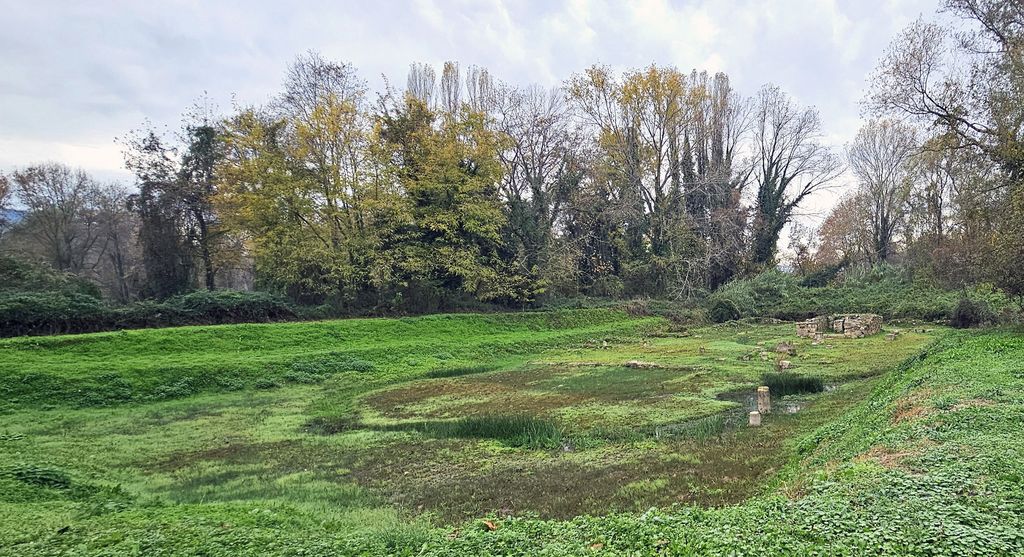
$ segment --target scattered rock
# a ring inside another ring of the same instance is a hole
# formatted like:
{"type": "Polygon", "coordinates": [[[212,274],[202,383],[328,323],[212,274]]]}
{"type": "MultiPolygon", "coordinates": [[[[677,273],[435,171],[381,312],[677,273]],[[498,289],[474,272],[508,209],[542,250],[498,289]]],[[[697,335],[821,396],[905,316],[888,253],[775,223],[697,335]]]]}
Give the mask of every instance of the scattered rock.
{"type": "Polygon", "coordinates": [[[792,366],[792,362],[788,360],[779,360],[777,363],[777,368],[780,370],[788,370],[792,366]]]}
{"type": "Polygon", "coordinates": [[[664,367],[661,365],[656,363],[650,362],[646,362],[635,360],[631,360],[624,363],[624,366],[628,368],[639,369],[651,369],[664,367]]]}
{"type": "Polygon", "coordinates": [[[796,355],[796,349],[791,343],[787,342],[782,342],[777,344],[774,351],[778,353],[784,354],[792,356],[796,355]]]}

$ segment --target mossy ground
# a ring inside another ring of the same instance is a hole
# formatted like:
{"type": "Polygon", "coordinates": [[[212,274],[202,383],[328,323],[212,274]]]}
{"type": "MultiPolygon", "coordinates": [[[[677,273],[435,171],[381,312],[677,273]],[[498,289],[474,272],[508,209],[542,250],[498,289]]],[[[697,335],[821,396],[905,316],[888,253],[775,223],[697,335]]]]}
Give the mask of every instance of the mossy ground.
{"type": "Polygon", "coordinates": [[[128,379],[124,400],[76,403],[64,389],[51,401],[32,393],[10,402],[0,435],[0,554],[308,553],[417,553],[424,545],[439,553],[476,554],[496,535],[522,544],[506,547],[509,553],[529,553],[558,538],[559,523],[527,518],[573,519],[564,549],[615,548],[615,526],[651,506],[695,505],[732,516],[754,513],[778,492],[797,499],[820,492],[817,476],[798,471],[809,463],[849,489],[865,478],[859,472],[913,470],[914,462],[935,447],[904,428],[947,412],[984,417],[992,398],[960,396],[956,382],[905,399],[888,370],[947,332],[906,332],[897,338],[835,339],[817,345],[794,337],[792,325],[731,324],[668,334],[668,323],[602,311],[549,316],[458,316],[416,319],[184,329],[37,339],[37,348],[0,346],[7,383],[27,373],[70,384],[104,373],[128,379]],[[781,357],[790,361],[792,372],[818,376],[835,389],[797,398],[805,407],[797,414],[773,413],[759,430],[698,420],[734,412],[741,406],[730,393],[750,392],[781,357]],[[218,378],[253,374],[239,390],[223,390],[214,383],[172,399],[145,398],[153,387],[146,370],[202,371],[198,362],[212,363],[218,378]],[[363,371],[330,369],[310,383],[283,379],[286,372],[357,359],[363,371]],[[880,385],[893,392],[891,421],[862,411],[865,399],[880,397],[880,385]],[[502,523],[494,535],[458,525],[486,515],[502,523]],[[776,354],[772,349],[783,340],[795,345],[795,356],[776,354]],[[867,441],[893,428],[903,431],[880,444],[867,441]],[[627,513],[581,523],[577,516],[627,513]],[[261,372],[268,372],[276,382],[258,389],[261,372]],[[869,423],[862,432],[849,431],[856,423],[869,423]],[[852,411],[860,422],[839,419],[852,411]],[[120,350],[140,352],[117,359],[120,350]],[[518,437],[528,429],[540,437],[518,437]]]}

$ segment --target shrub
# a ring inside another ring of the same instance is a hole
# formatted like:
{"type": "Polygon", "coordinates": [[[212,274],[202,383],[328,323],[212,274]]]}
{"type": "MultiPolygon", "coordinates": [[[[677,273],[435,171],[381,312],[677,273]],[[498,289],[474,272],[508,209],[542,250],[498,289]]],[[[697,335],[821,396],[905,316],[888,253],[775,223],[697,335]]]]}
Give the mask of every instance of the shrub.
{"type": "Polygon", "coordinates": [[[290,306],[278,297],[262,292],[245,292],[228,290],[201,291],[174,297],[162,302],[142,301],[119,307],[110,306],[97,297],[74,291],[59,290],[43,292],[0,292],[0,336],[82,333],[110,330],[204,324],[223,324],[249,322],[267,322],[293,319],[297,316],[290,306]]]}
{"type": "Polygon", "coordinates": [[[5,255],[0,255],[0,292],[37,293],[58,292],[66,294],[79,294],[99,299],[101,295],[99,288],[93,283],[69,273],[63,273],[55,270],[47,265],[5,255]]]}
{"type": "Polygon", "coordinates": [[[741,313],[735,302],[728,298],[720,297],[712,300],[708,310],[708,315],[711,320],[716,323],[723,323],[741,318],[741,313]]]}
{"type": "Polygon", "coordinates": [[[173,297],[167,300],[164,305],[172,309],[179,310],[183,315],[188,316],[193,323],[217,324],[221,323],[262,322],[295,318],[295,313],[284,300],[264,292],[246,292],[231,290],[222,290],[208,291],[204,290],[173,297]]]}
{"type": "Polygon", "coordinates": [[[57,291],[59,292],[18,292],[0,295],[0,335],[5,336],[36,334],[55,334],[75,332],[87,332],[107,329],[112,325],[114,313],[108,306],[95,297],[79,293],[57,291]]]}
{"type": "MultiPolygon", "coordinates": [[[[791,320],[802,319],[824,314],[847,313],[877,313],[888,319],[903,318],[930,320],[948,320],[956,303],[956,294],[921,280],[914,281],[903,270],[887,265],[873,267],[858,267],[845,270],[840,281],[821,287],[810,287],[800,284],[795,277],[772,269],[754,277],[734,281],[722,287],[709,298],[709,311],[717,300],[729,300],[734,303],[742,317],[764,317],[791,320]]],[[[993,307],[1008,307],[1009,301],[1004,295],[980,291],[969,296],[975,300],[984,299],[993,307]]],[[[725,316],[710,316],[716,323],[725,316]]]]}
{"type": "Polygon", "coordinates": [[[621,298],[625,291],[625,285],[619,277],[612,275],[598,277],[590,287],[588,292],[591,296],[611,298],[621,298]]]}
{"type": "Polygon", "coordinates": [[[629,315],[633,317],[644,317],[649,316],[653,313],[650,307],[650,302],[648,299],[636,298],[625,302],[622,306],[623,310],[629,315]]]}
{"type": "Polygon", "coordinates": [[[979,326],[992,322],[994,319],[994,313],[991,308],[986,302],[978,300],[974,300],[967,296],[962,296],[958,301],[956,305],[950,313],[950,325],[956,328],[967,328],[979,326]]]}
{"type": "Polygon", "coordinates": [[[825,287],[836,279],[846,266],[846,262],[844,261],[834,265],[827,265],[802,277],[800,284],[801,287],[815,288],[825,287]]]}

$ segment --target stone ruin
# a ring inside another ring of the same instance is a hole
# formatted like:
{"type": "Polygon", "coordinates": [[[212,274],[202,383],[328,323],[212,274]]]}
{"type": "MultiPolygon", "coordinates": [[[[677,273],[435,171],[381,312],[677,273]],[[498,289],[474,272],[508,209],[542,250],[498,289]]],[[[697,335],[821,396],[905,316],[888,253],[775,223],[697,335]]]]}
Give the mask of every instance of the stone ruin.
{"type": "Polygon", "coordinates": [[[841,314],[832,316],[819,316],[796,324],[798,337],[813,338],[818,341],[827,336],[833,336],[849,338],[860,338],[880,333],[883,320],[881,316],[876,314],[841,314]]]}

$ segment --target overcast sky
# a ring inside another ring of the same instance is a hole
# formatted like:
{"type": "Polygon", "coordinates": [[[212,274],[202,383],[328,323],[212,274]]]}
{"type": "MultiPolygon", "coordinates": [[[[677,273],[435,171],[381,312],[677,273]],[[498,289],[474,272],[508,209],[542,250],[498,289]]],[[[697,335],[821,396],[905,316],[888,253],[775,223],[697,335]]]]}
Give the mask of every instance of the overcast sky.
{"type": "MultiPolygon", "coordinates": [[[[765,82],[773,82],[821,112],[829,141],[841,147],[857,132],[866,77],[895,33],[921,15],[932,16],[938,0],[567,0],[462,0],[206,1],[0,0],[0,170],[49,159],[84,168],[102,178],[131,181],[114,138],[148,120],[175,127],[182,112],[206,91],[223,112],[230,108],[233,95],[245,104],[262,103],[278,92],[287,63],[299,53],[315,49],[326,57],[354,64],[373,88],[382,88],[384,77],[400,87],[410,62],[440,63],[448,59],[483,66],[505,82],[557,85],[571,74],[597,62],[621,69],[656,64],[727,72],[741,93],[752,94],[765,82]]],[[[827,207],[833,194],[817,199],[815,206],[827,207]]]]}

